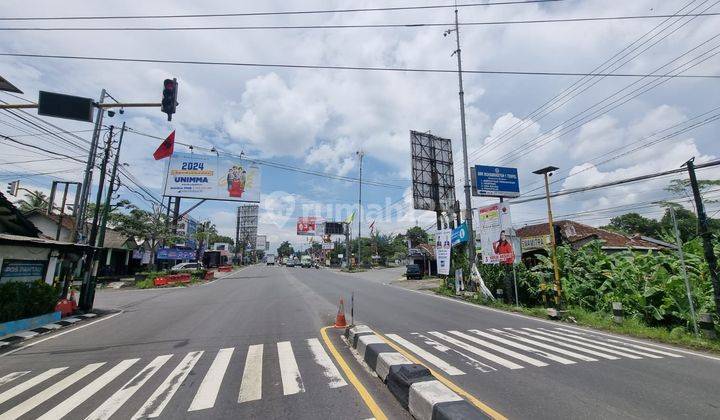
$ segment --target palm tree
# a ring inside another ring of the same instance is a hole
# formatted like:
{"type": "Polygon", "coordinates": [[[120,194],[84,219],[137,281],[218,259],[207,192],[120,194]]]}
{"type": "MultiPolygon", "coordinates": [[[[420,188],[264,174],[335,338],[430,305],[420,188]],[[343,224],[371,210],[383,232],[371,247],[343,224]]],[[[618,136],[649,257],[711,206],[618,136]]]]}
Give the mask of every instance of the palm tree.
{"type": "Polygon", "coordinates": [[[201,254],[205,241],[209,241],[210,237],[217,234],[217,230],[215,225],[209,220],[207,220],[202,222],[198,223],[194,236],[198,243],[197,255],[197,259],[200,260],[201,254]]]}
{"type": "Polygon", "coordinates": [[[17,203],[21,211],[25,213],[30,211],[35,210],[47,211],[48,207],[48,198],[45,193],[37,190],[29,191],[25,194],[25,198],[18,201],[17,203]]]}

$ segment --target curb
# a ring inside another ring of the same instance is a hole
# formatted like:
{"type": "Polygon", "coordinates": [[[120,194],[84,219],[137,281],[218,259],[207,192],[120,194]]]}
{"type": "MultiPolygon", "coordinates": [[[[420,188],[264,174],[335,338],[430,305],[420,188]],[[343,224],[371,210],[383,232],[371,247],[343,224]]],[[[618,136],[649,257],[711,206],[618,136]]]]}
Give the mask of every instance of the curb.
{"type": "Polygon", "coordinates": [[[485,414],[435,378],[426,367],[414,363],[391,347],[385,340],[366,325],[348,326],[345,331],[345,336],[349,345],[356,350],[359,356],[387,387],[404,408],[408,410],[415,419],[422,420],[457,419],[485,419],[490,418],[485,414]]]}
{"type": "Polygon", "coordinates": [[[68,326],[73,325],[85,319],[95,318],[99,315],[91,312],[91,313],[84,314],[67,317],[55,322],[46,324],[39,327],[27,330],[18,331],[10,335],[5,336],[0,339],[0,349],[6,348],[13,344],[16,344],[24,341],[62,328],[68,326]]]}

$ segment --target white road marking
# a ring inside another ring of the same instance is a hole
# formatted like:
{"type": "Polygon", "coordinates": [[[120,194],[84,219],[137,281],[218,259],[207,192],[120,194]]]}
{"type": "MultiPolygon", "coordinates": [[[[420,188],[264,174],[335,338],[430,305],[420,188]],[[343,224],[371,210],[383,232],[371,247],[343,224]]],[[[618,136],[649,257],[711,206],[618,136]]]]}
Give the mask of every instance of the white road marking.
{"type": "Polygon", "coordinates": [[[63,367],[59,368],[51,369],[36,376],[30,379],[11,388],[0,394],[0,404],[14,397],[40,383],[46,380],[67,369],[67,367],[63,367]]]}
{"type": "Polygon", "coordinates": [[[530,352],[538,356],[544,357],[550,360],[556,361],[556,362],[567,365],[571,364],[575,364],[576,362],[538,349],[521,344],[475,329],[468,330],[473,333],[499,342],[518,349],[530,352]]]}
{"type": "Polygon", "coordinates": [[[252,401],[261,399],[262,395],[262,370],[263,344],[259,344],[250,346],[247,354],[238,399],[238,403],[252,401]]]}
{"type": "Polygon", "coordinates": [[[409,341],[396,334],[386,334],[386,337],[396,342],[410,351],[422,359],[423,359],[432,364],[449,375],[453,376],[460,375],[464,375],[465,373],[436,356],[430,353],[409,341]]]}
{"type": "Polygon", "coordinates": [[[220,349],[204,378],[188,410],[189,411],[194,411],[206,409],[214,407],[216,400],[219,391],[225,374],[235,348],[224,348],[220,349]]]}
{"type": "Polygon", "coordinates": [[[428,333],[474,354],[496,363],[509,369],[522,369],[523,366],[502,358],[493,354],[465,343],[452,337],[446,335],[435,331],[431,331],[428,333]]]}
{"type": "Polygon", "coordinates": [[[6,375],[2,377],[0,377],[0,386],[1,386],[14,380],[25,375],[26,374],[30,372],[31,371],[22,371],[18,372],[14,372],[6,375]]]}
{"type": "Polygon", "coordinates": [[[584,352],[599,357],[609,360],[619,360],[619,358],[608,354],[592,350],[582,347],[567,343],[563,341],[528,332],[529,331],[515,330],[511,328],[506,328],[506,330],[509,330],[514,333],[526,335],[534,338],[535,339],[553,343],[559,345],[575,350],[584,352]]]}
{"type": "MultiPolygon", "coordinates": [[[[635,348],[646,351],[664,355],[669,357],[678,358],[683,358],[683,356],[648,347],[630,343],[625,341],[616,340],[611,338],[605,338],[609,342],[616,343],[635,348]]],[[[556,329],[574,334],[578,334],[586,336],[590,336],[583,332],[572,330],[568,330],[561,328],[556,329]]],[[[613,337],[612,335],[604,334],[607,337],[613,337]]],[[[641,343],[640,341],[632,340],[633,342],[641,343]]],[[[691,352],[685,352],[690,354],[697,355],[691,352]]],[[[668,348],[666,347],[659,347],[662,348],[668,348]]]]}
{"type": "Polygon", "coordinates": [[[125,403],[137,392],[140,387],[146,383],[173,355],[163,355],[157,357],[153,360],[131,379],[119,390],[112,395],[101,405],[92,412],[85,420],[107,420],[125,403]]]}
{"type": "Polygon", "coordinates": [[[322,367],[324,376],[330,380],[328,384],[330,388],[338,388],[348,385],[341,375],[338,369],[332,361],[320,342],[317,338],[312,338],[306,340],[313,354],[315,362],[322,367]]]}
{"type": "Polygon", "coordinates": [[[277,346],[279,362],[284,395],[289,395],[299,393],[305,391],[301,376],[299,370],[292,348],[290,341],[277,342],[277,346]]]}
{"type": "Polygon", "coordinates": [[[202,351],[195,351],[187,354],[165,380],[155,391],[137,412],[133,415],[132,419],[146,418],[155,418],[160,416],[162,412],[204,352],[202,351]]]}
{"type": "Polygon", "coordinates": [[[416,335],[421,338],[422,338],[424,343],[443,353],[451,352],[456,353],[460,356],[462,361],[469,366],[484,373],[495,371],[497,370],[496,368],[480,361],[472,357],[472,356],[461,351],[456,348],[449,347],[435,340],[420,333],[412,333],[412,335],[416,335]]]}
{"type": "Polygon", "coordinates": [[[575,335],[540,328],[540,330],[559,336],[569,338],[583,342],[587,342],[597,344],[603,348],[610,348],[620,350],[623,352],[627,352],[640,355],[645,357],[657,359],[661,359],[663,357],[653,354],[649,353],[627,348],[622,346],[615,345],[599,340],[593,340],[575,335]]]}
{"type": "Polygon", "coordinates": [[[65,378],[26,400],[4,413],[0,415],[0,419],[7,420],[14,420],[25,414],[54,396],[63,391],[76,382],[80,380],[105,364],[105,362],[99,363],[89,364],[65,378]]]}
{"type": "Polygon", "coordinates": [[[511,334],[507,331],[495,329],[490,329],[490,331],[503,335],[509,338],[523,342],[558,353],[575,358],[580,360],[587,361],[597,361],[597,359],[561,348],[553,346],[534,340],[516,335],[511,334]]]}
{"type": "Polygon", "coordinates": [[[549,364],[513,351],[478,338],[455,330],[448,331],[448,332],[461,338],[479,345],[489,348],[498,352],[522,361],[537,367],[543,367],[549,364]]]}
{"type": "Polygon", "coordinates": [[[62,402],[38,418],[40,420],[50,420],[61,419],[120,375],[137,362],[139,358],[124,360],[68,398],[63,400],[62,402]]]}
{"type": "Polygon", "coordinates": [[[604,352],[632,359],[642,359],[642,357],[632,354],[611,349],[601,346],[580,341],[565,337],[561,335],[557,335],[553,333],[549,333],[544,331],[527,328],[522,328],[525,330],[548,337],[559,340],[564,343],[567,342],[595,349],[604,352]]]}

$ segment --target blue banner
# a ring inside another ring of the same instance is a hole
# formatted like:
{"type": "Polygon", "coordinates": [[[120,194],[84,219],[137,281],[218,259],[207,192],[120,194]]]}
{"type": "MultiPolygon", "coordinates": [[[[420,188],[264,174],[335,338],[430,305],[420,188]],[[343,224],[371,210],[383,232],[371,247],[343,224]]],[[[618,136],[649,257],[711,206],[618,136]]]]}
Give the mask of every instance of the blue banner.
{"type": "Polygon", "coordinates": [[[189,250],[173,248],[162,248],[157,251],[156,259],[161,260],[196,260],[196,254],[194,250],[189,250]]]}
{"type": "Polygon", "coordinates": [[[451,242],[452,246],[469,241],[469,231],[466,223],[464,222],[452,231],[451,242]]]}
{"type": "Polygon", "coordinates": [[[517,168],[502,167],[494,166],[476,165],[474,170],[476,175],[472,178],[473,184],[473,195],[478,196],[501,197],[516,197],[520,195],[519,182],[517,168]]]}

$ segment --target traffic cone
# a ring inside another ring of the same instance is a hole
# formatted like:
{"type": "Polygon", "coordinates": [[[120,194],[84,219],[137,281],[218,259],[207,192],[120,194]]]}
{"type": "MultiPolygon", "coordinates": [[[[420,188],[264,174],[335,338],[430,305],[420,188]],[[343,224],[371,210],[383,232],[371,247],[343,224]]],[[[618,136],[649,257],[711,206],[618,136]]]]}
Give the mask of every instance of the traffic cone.
{"type": "Polygon", "coordinates": [[[337,328],[345,328],[347,325],[344,310],[344,303],[342,298],[340,298],[340,301],[335,323],[334,327],[337,328]]]}

